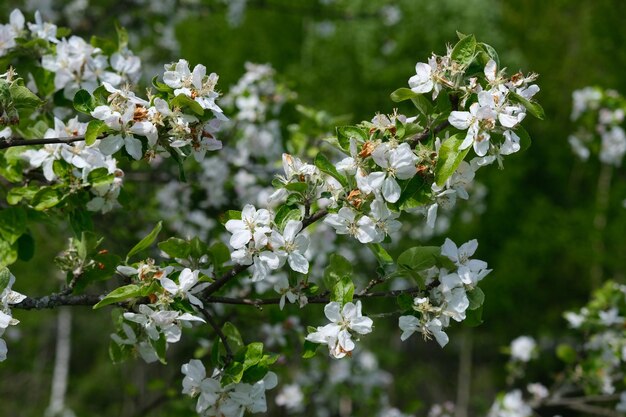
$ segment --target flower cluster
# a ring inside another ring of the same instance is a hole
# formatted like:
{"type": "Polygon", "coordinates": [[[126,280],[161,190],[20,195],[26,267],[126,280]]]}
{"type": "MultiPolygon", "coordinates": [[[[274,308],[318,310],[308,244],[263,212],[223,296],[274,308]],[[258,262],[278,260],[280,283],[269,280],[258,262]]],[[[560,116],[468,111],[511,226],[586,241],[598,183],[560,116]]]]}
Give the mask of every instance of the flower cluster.
{"type": "Polygon", "coordinates": [[[15,278],[6,267],[5,268],[0,269],[0,362],[6,360],[7,354],[7,346],[5,341],[1,338],[9,325],[17,325],[20,321],[12,317],[10,307],[11,304],[17,304],[24,300],[26,296],[12,290],[12,287],[15,282],[15,278]]]}
{"type": "Polygon", "coordinates": [[[136,312],[130,311],[125,312],[122,317],[125,321],[120,322],[120,332],[111,335],[112,340],[122,349],[126,347],[136,350],[146,362],[153,362],[159,359],[163,360],[162,356],[168,345],[180,341],[183,327],[190,327],[193,322],[206,322],[202,318],[192,314],[196,308],[202,308],[203,304],[195,295],[207,286],[198,282],[200,271],[193,271],[187,267],[178,273],[177,282],[172,279],[175,271],[172,267],[160,268],[150,261],[139,263],[136,267],[126,266],[118,266],[118,272],[131,278],[137,283],[123,288],[140,293],[144,291],[149,293],[150,304],[139,304],[136,312]],[[172,304],[176,301],[183,302],[186,306],[183,312],[172,304]],[[128,324],[133,323],[134,327],[128,324]]]}
{"type": "MultiPolygon", "coordinates": [[[[524,390],[517,388],[498,396],[490,410],[489,417],[528,417],[534,414],[533,410],[541,408],[546,405],[557,404],[574,409],[581,406],[594,408],[596,414],[616,415],[626,410],[626,386],[623,380],[623,375],[626,368],[626,338],[622,329],[626,321],[626,286],[609,281],[595,293],[593,299],[585,306],[577,311],[565,312],[564,317],[575,332],[556,347],[556,355],[566,366],[557,374],[560,386],[567,386],[569,391],[563,392],[557,388],[548,389],[545,385],[537,382],[527,383],[524,390]],[[586,395],[578,395],[582,391],[586,395]]],[[[511,342],[509,349],[511,359],[507,367],[509,374],[508,380],[511,385],[524,376],[524,372],[520,367],[525,366],[530,360],[545,352],[540,351],[534,339],[528,336],[520,336],[511,342]]]]}
{"type": "Polygon", "coordinates": [[[309,242],[308,238],[300,233],[302,229],[302,221],[288,220],[281,233],[276,227],[272,228],[272,217],[269,211],[265,209],[257,209],[251,205],[246,205],[241,213],[241,219],[232,219],[226,222],[225,227],[231,233],[230,244],[235,250],[232,254],[232,260],[241,265],[252,265],[252,278],[254,282],[265,279],[270,270],[276,270],[287,262],[293,271],[308,274],[309,262],[303,255],[307,250],[309,242]]]}
{"type": "Polygon", "coordinates": [[[347,302],[343,306],[338,302],[331,302],[325,306],[324,312],[330,323],[322,327],[318,327],[316,331],[308,334],[306,340],[316,343],[325,344],[328,346],[330,355],[335,358],[342,358],[351,354],[355,347],[355,343],[352,339],[353,333],[364,335],[372,332],[373,320],[362,315],[362,308],[360,300],[355,303],[347,302]]]}
{"type": "MultiPolygon", "coordinates": [[[[88,187],[93,197],[87,204],[87,209],[91,211],[99,211],[106,213],[116,206],[124,174],[122,170],[118,168],[116,159],[101,152],[99,148],[99,139],[93,145],[87,145],[83,142],[77,142],[73,144],[48,144],[38,149],[29,149],[22,153],[22,157],[29,165],[29,169],[42,168],[44,176],[47,181],[52,182],[58,179],[54,167],[55,161],[64,161],[70,168],[68,175],[75,191],[83,187],[88,187]],[[99,169],[105,176],[98,176],[98,181],[94,183],[94,177],[89,174],[99,169]]],[[[88,124],[79,122],[77,116],[65,122],[55,117],[54,122],[54,129],[50,128],[44,133],[44,138],[76,138],[84,135],[88,124]]]]}
{"type": "Polygon", "coordinates": [[[399,321],[399,326],[402,331],[401,339],[406,340],[415,332],[422,333],[425,339],[433,337],[443,347],[448,343],[449,339],[444,329],[450,325],[450,318],[458,322],[466,320],[466,310],[477,307],[470,304],[470,298],[473,292],[481,292],[477,285],[491,270],[487,268],[486,262],[470,258],[476,250],[478,245],[476,239],[459,246],[447,238],[441,249],[441,255],[451,262],[450,269],[444,267],[440,268],[435,266],[423,272],[425,276],[425,284],[432,289],[422,296],[414,297],[412,305],[415,314],[400,316],[399,321]]]}
{"type": "Polygon", "coordinates": [[[220,417],[241,417],[245,412],[260,413],[267,411],[266,395],[265,391],[274,388],[277,384],[277,376],[271,372],[267,373],[264,378],[253,384],[243,383],[233,383],[222,386],[220,380],[220,374],[217,369],[212,376],[208,377],[204,366],[201,361],[195,359],[186,364],[182,365],[181,370],[184,375],[182,393],[198,399],[196,406],[196,412],[203,417],[215,416],[220,417]]]}
{"type": "Polygon", "coordinates": [[[601,163],[618,167],[621,166],[626,149],[626,134],[622,126],[625,119],[626,100],[615,90],[606,90],[596,87],[587,87],[573,92],[573,107],[571,118],[576,124],[576,130],[568,139],[574,153],[582,160],[587,160],[592,153],[597,154],[601,163]]]}

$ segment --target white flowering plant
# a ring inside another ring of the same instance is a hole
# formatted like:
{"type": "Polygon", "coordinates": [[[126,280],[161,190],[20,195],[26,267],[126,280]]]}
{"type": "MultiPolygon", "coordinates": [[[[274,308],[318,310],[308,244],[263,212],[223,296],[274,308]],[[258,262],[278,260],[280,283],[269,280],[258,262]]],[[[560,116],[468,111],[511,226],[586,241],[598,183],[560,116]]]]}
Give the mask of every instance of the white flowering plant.
{"type": "MultiPolygon", "coordinates": [[[[304,309],[321,303],[328,323],[308,330],[299,341],[302,358],[313,358],[319,345],[327,346],[330,357],[341,359],[358,354],[360,340],[376,330],[370,304],[379,297],[396,299],[401,311],[392,313],[405,340],[416,332],[444,347],[449,340],[446,330],[453,322],[480,325],[484,294],[478,284],[491,272],[486,262],[473,258],[479,245],[475,239],[458,246],[449,238],[440,246],[414,246],[393,257],[386,247],[399,236],[403,223],[416,221],[411,213],[422,213],[428,226],[433,227],[439,207],[452,208],[458,199],[466,199],[476,171],[527,147],[531,140],[521,124],[527,113],[542,119],[543,111],[534,100],[536,75],[506,74],[494,49],[469,35],[459,34],[459,41],[442,55],[418,64],[406,87],[390,94],[395,102],[410,100],[416,108],[409,114],[376,114],[371,120],[338,128],[324,140],[331,152],[317,152],[308,163],[307,155],[281,154],[282,171],[272,182],[273,191],[253,202],[243,200],[239,210],[225,210],[213,220],[217,224],[209,239],[185,236],[161,240],[162,221],[124,255],[107,250],[91,213],[117,211],[124,175],[118,164],[132,169],[140,164],[156,166],[165,157],[177,163],[184,180],[183,161],[191,156],[200,163],[209,152],[221,149],[220,124],[228,120],[218,102],[217,75],[183,59],[164,66],[164,75],[152,77],[152,88],[143,95],[135,85],[140,78],[140,63],[128,48],[127,32],[120,28],[115,43],[94,37],[89,43],[43,20],[38,13],[27,26],[22,12],[15,10],[0,34],[10,36],[0,51],[6,71],[0,78],[1,131],[0,152],[4,202],[0,214],[2,281],[2,330],[16,322],[10,309],[39,309],[87,304],[95,309],[114,307],[117,331],[111,335],[110,356],[115,363],[138,355],[147,362],[168,363],[168,349],[185,335],[182,329],[211,329],[215,339],[196,357],[181,366],[183,393],[197,399],[196,412],[202,416],[236,416],[267,411],[266,391],[276,387],[275,363],[280,357],[244,331],[247,324],[228,312],[241,308],[272,306],[304,309]],[[25,296],[10,290],[15,280],[6,267],[33,256],[35,242],[28,229],[49,218],[68,223],[75,235],[54,262],[67,278],[62,291],[42,297],[25,296]],[[378,266],[363,269],[336,250],[351,243],[366,249],[378,266]],[[157,241],[158,257],[143,256],[157,241]]],[[[246,143],[254,148],[239,163],[261,156],[267,162],[277,156],[272,129],[261,128],[269,111],[280,108],[280,101],[268,106],[264,99],[272,89],[267,68],[249,66],[249,77],[236,87],[228,107],[237,107],[235,123],[252,133],[246,143]]],[[[1,359],[6,358],[6,346],[2,340],[1,359]]]]}
{"type": "Polygon", "coordinates": [[[595,291],[589,303],[577,311],[566,312],[564,316],[569,328],[567,333],[562,339],[552,340],[545,337],[538,342],[530,336],[521,336],[512,341],[511,346],[503,351],[510,355],[507,391],[500,394],[490,409],[488,417],[506,417],[510,416],[527,417],[558,412],[564,415],[580,412],[590,415],[621,416],[626,410],[626,387],[623,376],[626,369],[626,339],[623,329],[626,318],[626,286],[608,280],[601,288],[595,291]],[[550,375],[550,379],[537,379],[541,375],[550,375]],[[556,356],[558,361],[552,360],[556,356]]]}

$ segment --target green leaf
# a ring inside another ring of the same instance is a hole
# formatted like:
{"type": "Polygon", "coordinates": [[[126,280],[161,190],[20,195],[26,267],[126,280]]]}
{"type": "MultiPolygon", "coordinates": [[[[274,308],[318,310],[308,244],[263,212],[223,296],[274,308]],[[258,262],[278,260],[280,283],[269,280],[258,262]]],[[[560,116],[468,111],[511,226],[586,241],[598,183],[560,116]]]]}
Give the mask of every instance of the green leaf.
{"type": "Polygon", "coordinates": [[[315,356],[317,350],[321,345],[317,343],[312,342],[308,340],[304,341],[302,358],[307,359],[311,358],[315,356]]]}
{"type": "Polygon", "coordinates": [[[244,344],[240,333],[236,327],[230,322],[226,322],[222,327],[222,331],[226,337],[227,341],[233,352],[235,354],[244,347],[244,344]]]}
{"type": "Polygon", "coordinates": [[[141,294],[141,287],[134,284],[127,285],[117,288],[108,294],[93,307],[93,309],[97,309],[105,306],[123,301],[132,298],[139,297],[141,294]]]}
{"type": "Polygon", "coordinates": [[[543,108],[538,103],[531,101],[512,91],[510,91],[508,95],[511,102],[522,104],[530,114],[539,119],[542,120],[546,117],[543,108]]]}
{"type": "Polygon", "coordinates": [[[121,264],[121,258],[117,255],[106,253],[99,253],[91,257],[95,263],[92,267],[84,271],[80,278],[76,282],[73,291],[76,293],[81,293],[85,288],[93,283],[107,280],[115,275],[117,266],[121,264]]]}
{"type": "Polygon", "coordinates": [[[7,193],[7,202],[12,205],[17,205],[22,199],[30,200],[36,195],[40,188],[35,185],[28,185],[30,186],[13,188],[7,193]]]}
{"type": "Polygon", "coordinates": [[[342,256],[334,253],[330,255],[329,263],[324,271],[323,280],[325,285],[328,290],[332,289],[338,281],[345,277],[351,277],[353,272],[352,264],[345,258],[342,256]]]}
{"type": "Polygon", "coordinates": [[[23,178],[22,169],[22,162],[18,159],[11,159],[6,157],[4,153],[0,153],[0,175],[6,179],[11,182],[21,182],[23,178]]]}
{"type": "Polygon", "coordinates": [[[33,238],[30,234],[26,233],[22,235],[17,241],[18,257],[21,261],[27,261],[31,260],[34,255],[35,246],[35,242],[33,238]]]}
{"type": "Polygon", "coordinates": [[[467,67],[472,61],[474,57],[477,43],[474,35],[470,35],[461,39],[454,47],[451,53],[451,58],[458,63],[463,68],[467,67]]]}
{"type": "Polygon", "coordinates": [[[115,177],[114,174],[110,174],[107,168],[101,167],[102,168],[97,168],[89,172],[88,177],[88,181],[93,187],[104,186],[110,184],[114,181],[115,177]]]}
{"type": "Polygon", "coordinates": [[[243,364],[244,370],[249,368],[254,365],[258,364],[261,360],[263,356],[263,343],[259,342],[251,343],[245,347],[244,355],[244,360],[243,364]]]}
{"type": "Polygon", "coordinates": [[[0,240],[0,268],[14,263],[18,258],[18,243],[11,244],[4,240],[0,240]]]}
{"type": "Polygon", "coordinates": [[[354,291],[355,289],[354,284],[350,276],[343,276],[339,281],[335,283],[334,287],[332,288],[330,300],[333,301],[340,302],[342,305],[353,300],[354,291]]]}
{"type": "Polygon", "coordinates": [[[465,326],[472,327],[476,327],[483,323],[482,316],[483,311],[483,307],[482,306],[478,308],[473,310],[467,310],[466,313],[466,318],[463,322],[465,326]]]}
{"type": "Polygon", "coordinates": [[[350,145],[350,139],[354,138],[360,141],[364,142],[368,140],[368,136],[366,132],[359,128],[354,126],[342,126],[336,128],[337,138],[340,145],[344,150],[348,150],[350,145]]]}
{"type": "Polygon", "coordinates": [[[333,177],[338,180],[343,187],[347,187],[348,183],[345,177],[339,173],[333,164],[322,154],[318,153],[314,160],[314,164],[323,172],[333,177]]]}
{"type": "Polygon", "coordinates": [[[485,297],[484,293],[480,287],[474,287],[474,289],[466,293],[469,300],[469,309],[474,310],[481,307],[483,305],[485,297]]]}
{"type": "Polygon", "coordinates": [[[207,244],[202,240],[195,236],[190,242],[190,256],[194,259],[199,259],[205,255],[209,252],[209,248],[207,244]]]}
{"type": "Polygon", "coordinates": [[[119,51],[126,49],[128,45],[128,35],[127,30],[116,22],[115,27],[117,35],[117,47],[119,51]]]}
{"type": "Polygon", "coordinates": [[[289,220],[294,220],[298,221],[301,220],[301,210],[296,208],[292,208],[286,205],[282,205],[276,213],[274,220],[275,223],[280,230],[283,230],[285,226],[289,220]]]}
{"type": "Polygon", "coordinates": [[[482,42],[478,44],[478,47],[482,49],[487,56],[489,59],[487,59],[483,64],[484,65],[489,61],[490,58],[494,60],[498,69],[500,68],[500,60],[498,54],[494,48],[490,45],[482,42]]]}
{"type": "Polygon", "coordinates": [[[264,364],[258,364],[251,367],[245,370],[241,379],[241,382],[245,383],[252,384],[264,378],[269,371],[269,367],[264,364]]]}
{"type": "Polygon", "coordinates": [[[398,89],[391,93],[390,97],[392,101],[396,102],[400,102],[404,101],[409,100],[420,95],[420,94],[413,92],[411,89],[403,87],[398,89]]]}
{"type": "Polygon", "coordinates": [[[220,221],[222,224],[226,224],[229,220],[241,220],[242,218],[242,213],[241,211],[233,210],[227,210],[224,214],[220,216],[220,221]]]}
{"type": "Polygon", "coordinates": [[[11,207],[0,210],[0,236],[9,243],[12,244],[17,241],[20,236],[25,232],[27,217],[23,208],[14,207],[11,207]]]}
{"type": "Polygon", "coordinates": [[[26,87],[13,82],[9,88],[13,105],[17,109],[34,109],[42,105],[43,101],[35,94],[26,87]]]}
{"type": "Polygon", "coordinates": [[[420,175],[415,175],[409,181],[408,180],[402,189],[400,196],[396,204],[400,207],[407,201],[411,198],[419,191],[426,188],[426,182],[424,178],[420,175]]]}
{"type": "Polygon", "coordinates": [[[148,248],[156,239],[162,227],[162,221],[159,221],[152,231],[131,249],[128,254],[126,258],[127,260],[132,256],[141,251],[148,248]]]}
{"type": "Polygon", "coordinates": [[[100,48],[105,55],[111,55],[117,51],[118,49],[116,44],[113,40],[105,38],[98,37],[93,35],[90,40],[91,45],[96,48],[100,48]]]}
{"type": "Polygon", "coordinates": [[[394,264],[394,261],[390,254],[378,243],[370,243],[366,245],[372,252],[375,256],[379,264],[384,267],[384,266],[394,264]]]}
{"type": "Polygon", "coordinates": [[[80,90],[74,95],[73,105],[76,110],[82,113],[88,114],[90,115],[93,110],[97,107],[97,102],[91,94],[85,90],[80,90]]]}
{"type": "Polygon", "coordinates": [[[38,211],[42,211],[54,207],[61,201],[62,197],[60,191],[57,190],[50,187],[42,187],[33,197],[31,203],[34,209],[38,211]]]}
{"type": "Polygon", "coordinates": [[[160,242],[156,245],[171,258],[187,258],[189,255],[191,250],[190,243],[186,240],[174,237],[172,237],[164,241],[160,242]]]}
{"type": "Polygon", "coordinates": [[[308,184],[303,182],[294,182],[296,183],[291,183],[288,184],[283,187],[289,191],[305,194],[308,188],[308,184]]]}
{"type": "Polygon", "coordinates": [[[461,132],[463,133],[456,134],[444,140],[439,151],[439,155],[435,169],[435,180],[437,185],[443,186],[448,178],[453,174],[464,159],[468,153],[471,146],[461,151],[459,148],[465,138],[466,132],[461,132]]]}
{"type": "Polygon", "coordinates": [[[80,239],[75,240],[75,244],[79,258],[84,261],[92,254],[96,251],[97,247],[102,243],[103,238],[99,238],[95,233],[89,231],[85,231],[81,233],[80,239]]]}
{"type": "Polygon", "coordinates": [[[231,259],[231,254],[229,248],[223,243],[219,242],[214,244],[210,247],[208,252],[211,259],[212,264],[216,267],[221,267],[223,264],[231,259]]]}
{"type": "Polygon", "coordinates": [[[162,332],[157,340],[149,339],[150,343],[152,346],[159,360],[163,365],[167,364],[166,359],[166,354],[167,344],[165,336],[162,332]]]}
{"type": "Polygon", "coordinates": [[[224,369],[221,381],[222,386],[226,386],[230,384],[235,384],[240,382],[243,376],[244,371],[244,367],[242,363],[237,361],[233,361],[228,364],[228,366],[224,369]]]}
{"type": "Polygon", "coordinates": [[[76,237],[81,237],[82,232],[89,231],[93,231],[93,224],[90,212],[86,210],[76,209],[69,213],[69,219],[70,225],[76,237]]]}
{"type": "Polygon", "coordinates": [[[173,109],[174,107],[185,108],[189,108],[193,112],[200,116],[204,116],[204,110],[200,104],[191,98],[184,94],[180,94],[170,101],[170,105],[173,109]]]}
{"type": "Polygon", "coordinates": [[[4,267],[0,267],[0,293],[4,292],[4,290],[8,287],[10,280],[11,274],[8,268],[4,267]]]}
{"type": "Polygon", "coordinates": [[[407,250],[400,254],[397,260],[399,266],[412,271],[417,272],[423,271],[437,265],[437,259],[441,252],[441,248],[437,246],[424,246],[420,247],[414,247],[407,250]]]}
{"type": "Polygon", "coordinates": [[[414,305],[414,297],[411,295],[407,293],[403,293],[398,296],[396,300],[399,307],[404,311],[414,311],[413,307],[414,305]]]}
{"type": "Polygon", "coordinates": [[[88,145],[92,145],[97,140],[100,135],[105,132],[108,128],[104,122],[100,120],[91,120],[88,124],[85,135],[85,143],[88,145]]]}
{"type": "Polygon", "coordinates": [[[565,344],[559,344],[556,349],[556,354],[559,359],[566,363],[572,363],[576,362],[577,354],[573,347],[569,345],[565,344]]]}

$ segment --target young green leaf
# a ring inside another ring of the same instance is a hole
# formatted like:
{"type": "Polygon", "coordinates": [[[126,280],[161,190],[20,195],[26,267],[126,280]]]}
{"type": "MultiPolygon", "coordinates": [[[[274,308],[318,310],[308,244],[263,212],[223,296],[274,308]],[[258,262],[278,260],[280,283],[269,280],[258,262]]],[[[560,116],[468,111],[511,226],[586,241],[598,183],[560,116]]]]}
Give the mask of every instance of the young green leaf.
{"type": "Polygon", "coordinates": [[[159,221],[152,231],[132,248],[127,255],[126,259],[127,261],[130,257],[152,245],[152,244],[156,239],[162,227],[162,221],[159,221]]]}
{"type": "Polygon", "coordinates": [[[123,301],[140,296],[141,292],[141,287],[135,284],[131,284],[125,286],[119,287],[114,290],[108,294],[101,300],[97,304],[93,306],[93,309],[98,309],[105,306],[123,301]]]}
{"type": "Polygon", "coordinates": [[[443,186],[448,178],[453,174],[469,152],[470,147],[463,150],[459,149],[464,139],[464,132],[452,136],[443,141],[439,153],[439,157],[435,169],[435,180],[437,185],[443,186]]]}

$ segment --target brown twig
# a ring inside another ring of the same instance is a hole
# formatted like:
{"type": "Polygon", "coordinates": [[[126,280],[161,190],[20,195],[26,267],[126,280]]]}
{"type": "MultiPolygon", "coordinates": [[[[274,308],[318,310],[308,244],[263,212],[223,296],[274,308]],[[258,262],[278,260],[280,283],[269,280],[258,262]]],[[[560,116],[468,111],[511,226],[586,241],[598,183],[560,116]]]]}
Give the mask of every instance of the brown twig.
{"type": "MultiPolygon", "coordinates": [[[[55,144],[66,144],[83,141],[85,140],[85,135],[80,136],[57,138],[31,139],[12,138],[6,139],[0,141],[0,149],[5,149],[13,147],[24,146],[38,145],[55,144]]],[[[102,135],[97,138],[100,139],[106,137],[106,135],[102,135]]]]}

